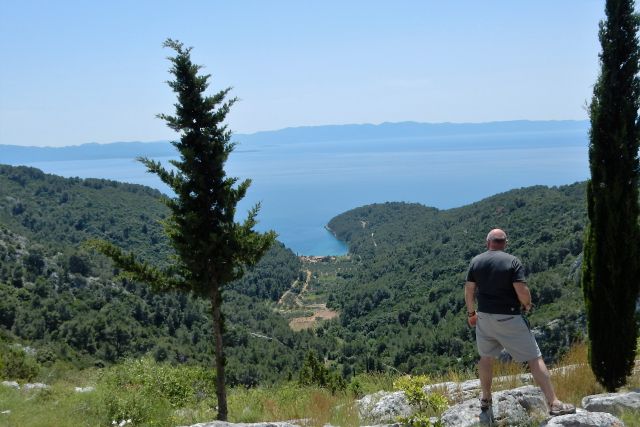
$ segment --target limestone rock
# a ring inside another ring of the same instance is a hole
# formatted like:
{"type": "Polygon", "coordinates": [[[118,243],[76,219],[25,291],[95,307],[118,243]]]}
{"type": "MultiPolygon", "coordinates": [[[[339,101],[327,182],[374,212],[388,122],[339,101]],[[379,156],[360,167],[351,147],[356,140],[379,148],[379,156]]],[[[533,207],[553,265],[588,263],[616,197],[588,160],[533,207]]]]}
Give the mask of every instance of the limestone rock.
{"type": "Polygon", "coordinates": [[[463,401],[478,396],[480,388],[480,381],[476,379],[462,382],[463,383],[449,382],[439,383],[427,385],[422,390],[427,393],[437,392],[445,395],[454,401],[463,401]]]}
{"type": "Polygon", "coordinates": [[[539,387],[529,385],[510,390],[494,393],[494,401],[497,397],[498,401],[502,399],[514,398],[520,406],[522,406],[529,415],[536,417],[546,416],[548,413],[548,409],[544,395],[539,387]]]}
{"type": "Polygon", "coordinates": [[[572,414],[554,417],[543,423],[541,427],[625,427],[624,423],[613,415],[602,412],[589,412],[578,408],[576,414],[572,414]]]}
{"type": "Polygon", "coordinates": [[[444,425],[452,427],[469,427],[481,424],[489,424],[492,420],[495,425],[512,425],[527,424],[531,422],[532,418],[542,418],[548,413],[543,394],[538,387],[530,386],[524,386],[516,389],[493,393],[493,405],[489,411],[481,412],[479,398],[467,400],[451,407],[444,412],[442,419],[444,425]]]}
{"type": "Polygon", "coordinates": [[[489,424],[492,416],[492,410],[484,412],[480,410],[479,400],[475,399],[464,401],[464,402],[451,407],[444,412],[441,418],[443,425],[449,427],[468,427],[475,426],[479,424],[489,424]]]}
{"type": "MultiPolygon", "coordinates": [[[[479,396],[480,392],[480,382],[478,379],[461,382],[463,383],[447,382],[427,385],[423,389],[426,393],[437,392],[446,395],[450,400],[460,402],[474,398],[479,396]]],[[[531,384],[533,381],[531,374],[521,374],[514,376],[508,376],[496,377],[493,381],[504,383],[512,382],[513,383],[521,386],[531,384]]]]}
{"type": "Polygon", "coordinates": [[[19,390],[20,388],[19,384],[15,381],[3,381],[1,384],[6,387],[14,388],[19,390]]]}
{"type": "Polygon", "coordinates": [[[29,391],[32,390],[38,390],[49,389],[50,387],[49,385],[41,383],[28,383],[23,386],[23,390],[29,391]]]}
{"type": "Polygon", "coordinates": [[[640,392],[629,392],[627,393],[609,393],[587,396],[582,399],[582,407],[588,411],[593,412],[605,412],[616,415],[620,415],[622,411],[635,411],[640,412],[640,392]]]}
{"type": "Polygon", "coordinates": [[[87,386],[89,387],[75,387],[74,391],[78,393],[86,393],[95,391],[95,387],[91,386],[87,386]]]}
{"type": "Polygon", "coordinates": [[[366,420],[375,424],[381,424],[387,422],[394,423],[399,416],[410,416],[414,411],[405,398],[404,392],[400,391],[396,392],[381,392],[370,395],[368,395],[357,401],[360,417],[362,420],[366,420]]]}

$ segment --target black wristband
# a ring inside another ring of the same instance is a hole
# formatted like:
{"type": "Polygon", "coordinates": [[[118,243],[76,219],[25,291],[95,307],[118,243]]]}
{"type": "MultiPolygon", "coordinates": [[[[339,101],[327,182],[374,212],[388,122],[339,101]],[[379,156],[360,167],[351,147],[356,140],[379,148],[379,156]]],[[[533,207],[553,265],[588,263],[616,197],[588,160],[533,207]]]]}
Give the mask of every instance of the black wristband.
{"type": "Polygon", "coordinates": [[[468,312],[468,317],[472,317],[476,315],[476,311],[475,310],[471,312],[468,312]]]}

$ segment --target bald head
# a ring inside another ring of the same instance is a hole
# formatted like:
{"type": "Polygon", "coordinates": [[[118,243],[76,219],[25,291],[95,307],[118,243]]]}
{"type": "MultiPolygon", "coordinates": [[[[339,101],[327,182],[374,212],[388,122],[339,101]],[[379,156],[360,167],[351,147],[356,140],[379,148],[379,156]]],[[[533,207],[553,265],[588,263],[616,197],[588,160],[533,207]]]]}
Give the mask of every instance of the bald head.
{"type": "Polygon", "coordinates": [[[488,234],[486,239],[487,243],[487,248],[490,250],[502,250],[506,247],[507,238],[506,233],[501,229],[492,229],[488,234]]]}

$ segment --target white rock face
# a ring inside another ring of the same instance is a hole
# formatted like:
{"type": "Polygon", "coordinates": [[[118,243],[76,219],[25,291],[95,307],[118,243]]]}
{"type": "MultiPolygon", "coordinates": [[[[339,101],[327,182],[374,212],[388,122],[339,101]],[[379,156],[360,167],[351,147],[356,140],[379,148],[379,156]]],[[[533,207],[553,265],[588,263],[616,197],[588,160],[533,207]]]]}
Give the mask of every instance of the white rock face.
{"type": "Polygon", "coordinates": [[[480,389],[480,382],[477,380],[469,380],[461,383],[449,382],[434,384],[425,386],[423,390],[428,393],[433,392],[438,392],[446,395],[450,398],[456,401],[464,401],[477,396],[480,389]]]}
{"type": "Polygon", "coordinates": [[[605,412],[616,415],[620,415],[622,411],[635,411],[640,412],[640,393],[636,392],[629,392],[627,393],[609,393],[587,396],[582,399],[582,407],[588,411],[593,412],[605,412]]]}
{"type": "Polygon", "coordinates": [[[360,418],[374,424],[390,423],[394,423],[399,416],[409,416],[415,411],[407,401],[405,397],[404,392],[400,391],[396,392],[385,392],[381,391],[371,395],[368,395],[357,401],[360,418]]]}
{"type": "MultiPolygon", "coordinates": [[[[438,392],[447,395],[451,400],[461,402],[478,397],[480,393],[480,382],[478,379],[461,382],[463,383],[447,382],[428,385],[422,389],[426,392],[438,392]]],[[[507,382],[512,382],[521,386],[531,384],[533,381],[531,374],[521,374],[516,376],[510,376],[496,377],[493,381],[506,383],[507,382]]]]}
{"type": "Polygon", "coordinates": [[[625,427],[624,423],[613,415],[608,413],[600,412],[589,412],[584,410],[578,409],[576,414],[565,415],[552,418],[545,423],[543,423],[541,427],[625,427]]]}
{"type": "Polygon", "coordinates": [[[453,427],[469,427],[493,422],[498,425],[525,425],[533,418],[542,418],[546,416],[547,410],[543,394],[538,387],[530,386],[524,386],[516,389],[493,393],[492,397],[493,403],[492,407],[489,411],[481,412],[479,398],[474,398],[453,406],[446,410],[442,417],[443,425],[453,427]]]}
{"type": "Polygon", "coordinates": [[[28,383],[23,386],[23,390],[29,391],[30,390],[38,390],[49,389],[50,387],[49,385],[41,383],[28,383]]]}
{"type": "Polygon", "coordinates": [[[95,391],[95,387],[89,386],[87,387],[75,387],[74,391],[78,393],[86,393],[95,391]]]}
{"type": "Polygon", "coordinates": [[[445,411],[442,417],[442,421],[445,426],[467,427],[476,426],[479,424],[490,424],[493,414],[493,407],[491,410],[483,412],[480,409],[480,404],[478,399],[472,399],[453,406],[445,411]]]}

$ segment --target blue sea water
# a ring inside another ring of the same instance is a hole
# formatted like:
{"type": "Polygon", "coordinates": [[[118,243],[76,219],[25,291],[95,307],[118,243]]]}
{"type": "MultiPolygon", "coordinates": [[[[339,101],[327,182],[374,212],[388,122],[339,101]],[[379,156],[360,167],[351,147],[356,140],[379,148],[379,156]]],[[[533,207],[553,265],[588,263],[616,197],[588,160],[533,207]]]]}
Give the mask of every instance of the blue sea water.
{"type": "MultiPolygon", "coordinates": [[[[588,179],[587,133],[583,130],[472,135],[444,137],[312,142],[262,145],[256,144],[240,144],[230,157],[227,166],[227,175],[253,179],[247,196],[239,205],[239,213],[246,212],[256,201],[261,203],[258,230],[274,229],[279,235],[279,240],[300,255],[337,255],[346,253],[347,247],[336,239],[324,227],[333,216],[366,204],[390,201],[417,202],[442,209],[461,206],[510,189],[534,185],[562,185],[588,179]]],[[[142,165],[133,159],[112,159],[34,162],[25,164],[65,177],[87,177],[104,178],[147,185],[168,193],[168,189],[153,175],[147,173],[142,165]]],[[[169,157],[155,159],[165,163],[169,157]]]]}

